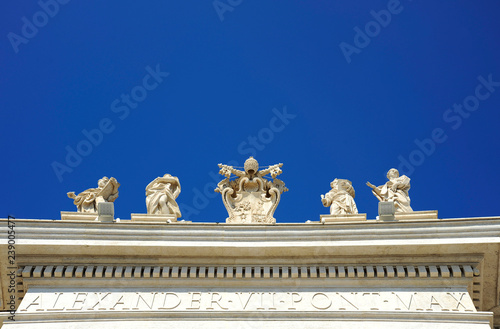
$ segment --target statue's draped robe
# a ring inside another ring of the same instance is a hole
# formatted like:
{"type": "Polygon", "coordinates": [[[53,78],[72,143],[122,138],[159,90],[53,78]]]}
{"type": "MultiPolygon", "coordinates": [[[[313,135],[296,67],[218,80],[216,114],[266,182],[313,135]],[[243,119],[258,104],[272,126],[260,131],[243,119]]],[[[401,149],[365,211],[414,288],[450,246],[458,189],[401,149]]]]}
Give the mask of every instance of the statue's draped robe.
{"type": "Polygon", "coordinates": [[[379,186],[381,196],[383,197],[385,201],[393,201],[395,205],[396,212],[411,212],[413,211],[410,205],[410,200],[408,192],[410,188],[410,178],[404,175],[397,178],[392,179],[382,186],[379,186]],[[397,185],[395,193],[391,188],[395,183],[397,185]]]}
{"type": "Polygon", "coordinates": [[[166,206],[168,209],[168,214],[176,215],[177,218],[181,217],[181,213],[178,205],[175,200],[176,196],[181,192],[176,189],[180,189],[180,188],[175,181],[171,181],[165,182],[166,181],[158,178],[147,187],[146,192],[146,200],[147,210],[148,214],[162,214],[161,204],[160,200],[164,195],[166,199],[166,206]],[[170,189],[167,184],[174,187],[174,189],[170,189]]]}
{"type": "Polygon", "coordinates": [[[353,198],[347,191],[341,190],[332,190],[325,195],[325,199],[327,200],[326,206],[330,205],[330,215],[358,214],[358,211],[355,202],[353,198]]]}
{"type": "Polygon", "coordinates": [[[90,188],[78,194],[74,199],[74,203],[77,207],[77,209],[81,212],[95,212],[97,211],[96,206],[97,205],[96,200],[98,194],[101,190],[101,188],[90,188]]]}
{"type": "Polygon", "coordinates": [[[118,196],[118,187],[120,186],[114,178],[110,178],[103,187],[91,188],[84,191],[78,194],[74,199],[74,204],[76,205],[79,212],[97,212],[97,204],[100,202],[113,202],[118,196]]]}

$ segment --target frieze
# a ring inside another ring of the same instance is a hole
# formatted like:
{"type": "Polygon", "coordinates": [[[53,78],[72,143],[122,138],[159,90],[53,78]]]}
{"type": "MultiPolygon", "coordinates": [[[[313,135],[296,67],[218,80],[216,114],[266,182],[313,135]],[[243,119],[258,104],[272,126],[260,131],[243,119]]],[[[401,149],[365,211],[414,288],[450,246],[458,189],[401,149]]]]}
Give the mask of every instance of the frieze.
{"type": "Polygon", "coordinates": [[[246,311],[280,312],[285,311],[316,311],[320,312],[351,311],[379,311],[442,312],[446,311],[455,312],[477,312],[468,293],[464,291],[330,291],[214,291],[201,290],[185,291],[175,290],[173,291],[156,291],[138,292],[124,291],[118,292],[80,291],[32,292],[28,291],[19,308],[18,312],[56,312],[121,311],[162,311],[166,312],[177,311],[207,311],[222,312],[235,311],[239,312],[246,311]]]}

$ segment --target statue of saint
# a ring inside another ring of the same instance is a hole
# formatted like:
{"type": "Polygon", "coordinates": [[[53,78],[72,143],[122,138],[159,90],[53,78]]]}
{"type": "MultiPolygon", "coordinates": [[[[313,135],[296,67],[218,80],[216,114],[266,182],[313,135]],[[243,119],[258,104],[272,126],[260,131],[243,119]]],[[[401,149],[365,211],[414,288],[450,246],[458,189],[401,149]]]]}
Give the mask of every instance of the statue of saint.
{"type": "Polygon", "coordinates": [[[378,187],[368,182],[367,181],[367,185],[372,188],[372,191],[379,201],[393,201],[394,203],[396,212],[414,212],[410,206],[410,200],[408,192],[410,188],[410,178],[405,175],[399,176],[399,171],[393,168],[388,171],[387,178],[390,180],[383,185],[378,187]]]}
{"type": "Polygon", "coordinates": [[[98,187],[88,189],[82,192],[77,195],[73,192],[67,192],[68,197],[74,199],[74,203],[77,207],[78,212],[97,213],[97,204],[100,202],[114,202],[118,197],[118,189],[120,185],[114,177],[109,178],[105,176],[98,181],[98,187]]]}
{"type": "Polygon", "coordinates": [[[265,169],[259,171],[259,165],[256,159],[251,157],[244,162],[244,171],[236,169],[228,165],[219,164],[220,169],[219,173],[227,178],[219,182],[215,191],[221,193],[223,201],[229,216],[226,220],[227,223],[275,223],[274,212],[279,203],[281,194],[288,190],[285,186],[284,182],[275,178],[282,173],[281,168],[283,164],[272,165],[265,169]],[[270,174],[273,179],[272,182],[263,176],[270,174]],[[230,180],[231,175],[236,175],[236,179],[230,180]]]}
{"type": "Polygon", "coordinates": [[[158,177],[148,184],[146,188],[146,198],[147,214],[164,214],[175,215],[178,219],[182,216],[178,205],[175,200],[179,195],[181,191],[181,187],[178,178],[166,173],[163,177],[158,177]]]}
{"type": "Polygon", "coordinates": [[[330,183],[332,189],[325,195],[321,195],[322,204],[326,207],[330,207],[330,215],[359,214],[354,200],[355,195],[355,191],[352,185],[351,181],[344,179],[336,179],[330,183]]]}

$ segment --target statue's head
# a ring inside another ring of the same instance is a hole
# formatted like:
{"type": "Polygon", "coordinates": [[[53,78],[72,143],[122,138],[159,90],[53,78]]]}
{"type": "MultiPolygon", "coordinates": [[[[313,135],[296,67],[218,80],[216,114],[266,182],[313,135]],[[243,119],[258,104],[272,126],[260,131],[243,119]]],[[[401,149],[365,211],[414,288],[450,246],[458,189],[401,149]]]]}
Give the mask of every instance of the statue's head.
{"type": "Polygon", "coordinates": [[[164,175],[163,178],[167,178],[169,182],[166,185],[167,188],[176,187],[176,186],[180,187],[180,183],[177,177],[173,176],[172,175],[167,173],[167,174],[164,175]]]}
{"type": "Polygon", "coordinates": [[[332,189],[335,189],[339,191],[345,191],[351,195],[354,199],[355,192],[351,181],[346,179],[340,179],[336,178],[334,181],[332,181],[330,185],[332,189]]]}
{"type": "Polygon", "coordinates": [[[104,187],[109,180],[109,178],[105,176],[103,178],[99,179],[98,184],[99,187],[104,187]]]}
{"type": "Polygon", "coordinates": [[[348,190],[351,186],[352,188],[352,182],[346,179],[336,179],[339,190],[348,190]]]}
{"type": "Polygon", "coordinates": [[[259,165],[256,159],[255,159],[251,156],[245,161],[244,166],[244,168],[245,172],[251,176],[255,175],[257,173],[259,169],[259,165]]]}
{"type": "Polygon", "coordinates": [[[337,178],[335,179],[330,183],[330,187],[333,188],[331,189],[338,188],[338,180],[337,178]]]}
{"type": "Polygon", "coordinates": [[[346,179],[341,179],[339,183],[339,187],[340,186],[342,190],[348,190],[351,186],[352,188],[352,182],[346,179]]]}
{"type": "Polygon", "coordinates": [[[391,169],[387,172],[387,178],[390,180],[396,178],[400,177],[399,176],[399,171],[397,169],[393,168],[391,169]]]}

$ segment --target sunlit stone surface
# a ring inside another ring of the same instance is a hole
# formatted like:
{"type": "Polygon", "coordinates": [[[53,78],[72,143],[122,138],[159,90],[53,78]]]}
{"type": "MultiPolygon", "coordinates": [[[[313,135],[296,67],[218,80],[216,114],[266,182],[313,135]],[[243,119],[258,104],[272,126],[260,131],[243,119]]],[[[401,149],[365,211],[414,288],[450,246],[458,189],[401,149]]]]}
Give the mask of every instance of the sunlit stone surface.
{"type": "Polygon", "coordinates": [[[355,203],[354,199],[355,195],[355,191],[352,185],[351,181],[344,179],[336,179],[330,183],[331,189],[326,195],[321,195],[322,204],[326,207],[330,207],[330,214],[335,215],[358,214],[358,210],[355,203]]]}
{"type": "Polygon", "coordinates": [[[69,198],[74,199],[74,203],[77,207],[77,211],[80,212],[97,213],[98,207],[98,202],[114,202],[118,197],[118,189],[120,185],[113,177],[109,178],[105,176],[98,181],[98,187],[88,189],[82,192],[77,195],[73,192],[68,192],[67,194],[69,198]]]}
{"type": "Polygon", "coordinates": [[[162,177],[158,177],[148,184],[146,188],[146,196],[147,214],[156,214],[173,215],[177,218],[181,217],[181,213],[178,205],[175,200],[179,196],[181,189],[179,179],[169,174],[166,174],[162,177]]]}
{"type": "Polygon", "coordinates": [[[227,165],[219,164],[220,170],[220,174],[227,177],[219,183],[215,191],[221,194],[223,202],[228,212],[229,217],[226,220],[227,223],[262,223],[266,224],[275,223],[274,213],[280,201],[281,194],[288,190],[285,186],[284,182],[275,178],[282,173],[282,164],[273,165],[263,170],[259,170],[259,164],[252,156],[244,162],[244,172],[227,165]],[[273,179],[272,181],[268,180],[264,176],[270,174],[273,179]],[[231,175],[238,177],[234,180],[230,180],[231,175]]]}
{"type": "Polygon", "coordinates": [[[408,192],[410,188],[410,179],[406,175],[400,176],[397,169],[391,168],[387,174],[388,182],[381,186],[375,186],[367,181],[367,185],[372,188],[372,191],[379,201],[383,202],[387,202],[391,201],[394,202],[396,212],[411,212],[413,211],[410,205],[410,200],[408,192]]]}

